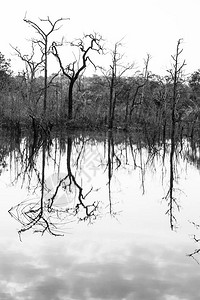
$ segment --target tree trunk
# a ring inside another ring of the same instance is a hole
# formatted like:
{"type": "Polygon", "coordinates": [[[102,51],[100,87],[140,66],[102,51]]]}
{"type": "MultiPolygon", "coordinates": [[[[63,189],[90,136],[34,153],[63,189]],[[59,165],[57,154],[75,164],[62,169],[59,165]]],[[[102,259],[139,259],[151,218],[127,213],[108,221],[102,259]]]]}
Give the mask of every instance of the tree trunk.
{"type": "Polygon", "coordinates": [[[68,93],[68,120],[72,120],[73,116],[73,89],[74,81],[70,81],[70,83],[68,93]]]}
{"type": "Polygon", "coordinates": [[[47,70],[47,58],[48,54],[47,47],[48,45],[47,44],[48,40],[46,36],[45,41],[45,45],[44,54],[45,58],[44,65],[44,102],[43,104],[44,116],[46,115],[46,111],[47,99],[47,90],[48,86],[47,79],[48,75],[47,70]]]}

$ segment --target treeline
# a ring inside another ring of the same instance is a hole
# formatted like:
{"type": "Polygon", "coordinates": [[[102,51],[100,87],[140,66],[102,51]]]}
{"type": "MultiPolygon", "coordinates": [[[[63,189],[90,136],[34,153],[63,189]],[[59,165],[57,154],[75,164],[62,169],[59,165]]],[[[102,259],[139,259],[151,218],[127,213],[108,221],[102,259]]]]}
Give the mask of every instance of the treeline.
{"type": "MultiPolygon", "coordinates": [[[[163,78],[151,74],[147,80],[141,75],[133,77],[126,77],[116,78],[115,91],[115,109],[113,117],[114,122],[113,126],[119,128],[126,128],[143,124],[155,126],[160,125],[164,126],[170,124],[171,103],[173,87],[168,77],[163,78]]],[[[44,77],[35,78],[31,85],[24,74],[13,77],[7,77],[4,86],[1,82],[0,108],[1,124],[12,122],[16,124],[26,125],[34,118],[38,120],[43,117],[43,93],[44,77]]],[[[107,77],[95,75],[91,77],[80,77],[73,90],[74,105],[72,123],[78,127],[81,126],[95,127],[108,126],[109,116],[110,94],[110,86],[107,77]]],[[[176,107],[176,120],[183,123],[190,122],[198,122],[200,103],[200,84],[193,78],[198,75],[200,80],[200,71],[196,74],[191,76],[188,82],[184,82],[179,85],[178,95],[178,99],[176,107]]],[[[63,76],[57,76],[48,88],[47,104],[46,111],[46,119],[53,124],[67,123],[66,106],[68,101],[67,94],[69,83],[63,76]]]]}
{"type": "Polygon", "coordinates": [[[181,61],[180,39],[178,42],[176,54],[172,57],[172,68],[166,72],[166,76],[154,75],[149,69],[149,54],[144,62],[144,72],[136,72],[131,77],[129,71],[134,69],[134,64],[122,64],[123,55],[120,54],[120,42],[116,43],[110,54],[110,64],[107,69],[96,65],[92,54],[103,55],[102,37],[98,34],[85,35],[81,38],[67,45],[78,51],[80,57],[65,66],[59,51],[63,45],[50,40],[50,34],[56,30],[57,23],[65,21],[61,18],[53,23],[48,17],[45,21],[51,28],[45,33],[40,26],[30,20],[26,19],[24,21],[34,28],[38,34],[38,38],[32,40],[30,55],[23,54],[18,48],[14,48],[15,52],[25,65],[24,71],[14,76],[10,68],[10,62],[0,53],[0,114],[1,126],[24,127],[31,126],[35,129],[41,127],[63,126],[67,128],[85,128],[89,129],[102,128],[129,130],[133,128],[148,130],[160,130],[164,136],[172,127],[176,126],[181,134],[193,135],[198,128],[199,124],[200,98],[200,70],[195,71],[190,77],[185,78],[183,74],[185,63],[181,61]],[[48,64],[50,55],[54,57],[58,64],[58,72],[48,76],[48,64]],[[84,72],[90,63],[98,72],[90,77],[84,76],[84,72]],[[38,50],[41,56],[38,60],[38,50]]]}

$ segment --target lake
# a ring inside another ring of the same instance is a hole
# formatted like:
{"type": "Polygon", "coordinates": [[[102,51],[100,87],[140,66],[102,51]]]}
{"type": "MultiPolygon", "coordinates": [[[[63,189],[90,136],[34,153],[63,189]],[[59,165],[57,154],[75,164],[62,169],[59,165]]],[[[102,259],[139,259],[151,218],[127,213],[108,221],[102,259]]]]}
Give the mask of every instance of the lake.
{"type": "Polygon", "coordinates": [[[0,300],[58,300],[93,299],[180,300],[198,300],[200,293],[199,281],[200,271],[198,260],[200,215],[199,188],[200,179],[199,142],[186,139],[177,142],[173,158],[171,155],[171,140],[153,141],[137,132],[129,135],[123,132],[89,133],[58,133],[51,134],[51,138],[44,138],[40,135],[23,134],[19,137],[14,134],[2,133],[0,152],[0,191],[1,199],[0,218],[1,222],[0,233],[0,300]]]}

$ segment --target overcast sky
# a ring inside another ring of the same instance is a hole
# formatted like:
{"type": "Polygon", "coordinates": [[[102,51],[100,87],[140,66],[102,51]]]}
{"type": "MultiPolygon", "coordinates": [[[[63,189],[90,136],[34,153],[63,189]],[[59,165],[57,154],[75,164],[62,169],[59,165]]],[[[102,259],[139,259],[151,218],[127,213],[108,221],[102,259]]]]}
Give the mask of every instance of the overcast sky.
{"type": "MultiPolygon", "coordinates": [[[[122,52],[126,53],[128,62],[134,62],[141,70],[143,66],[143,60],[148,52],[152,57],[150,64],[150,69],[157,74],[164,74],[166,69],[170,67],[171,55],[175,52],[177,40],[183,38],[182,46],[184,50],[182,56],[187,62],[186,73],[196,71],[200,66],[200,45],[199,24],[200,0],[103,0],[99,1],[91,0],[78,0],[74,1],[64,0],[49,1],[45,0],[21,0],[17,1],[13,0],[6,0],[1,5],[1,16],[0,20],[1,32],[1,47],[0,51],[9,58],[13,52],[9,45],[18,46],[26,52],[28,47],[23,45],[25,38],[29,38],[32,33],[27,27],[27,23],[23,22],[23,18],[26,12],[28,18],[37,22],[39,17],[44,18],[48,16],[53,20],[62,17],[69,17],[70,21],[65,24],[64,33],[69,39],[74,38],[81,37],[83,33],[99,32],[107,41],[105,44],[112,48],[112,44],[124,37],[124,48],[122,52]]],[[[13,58],[13,68],[17,70],[17,62],[13,58]]]]}

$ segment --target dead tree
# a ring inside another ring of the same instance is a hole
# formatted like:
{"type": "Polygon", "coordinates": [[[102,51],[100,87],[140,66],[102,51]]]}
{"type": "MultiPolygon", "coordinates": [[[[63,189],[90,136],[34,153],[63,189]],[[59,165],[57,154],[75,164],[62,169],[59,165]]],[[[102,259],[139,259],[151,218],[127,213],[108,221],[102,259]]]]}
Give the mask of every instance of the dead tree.
{"type": "Polygon", "coordinates": [[[41,97],[43,93],[43,89],[41,90],[35,89],[35,85],[36,79],[37,74],[42,71],[43,67],[43,54],[37,62],[35,60],[36,51],[34,42],[32,40],[31,45],[31,53],[29,54],[22,54],[21,50],[16,47],[11,46],[14,50],[17,56],[24,62],[25,66],[25,70],[23,73],[23,78],[25,82],[25,91],[21,90],[22,96],[26,106],[28,106],[29,112],[32,116],[36,115],[37,108],[37,104],[41,97]]]}
{"type": "Polygon", "coordinates": [[[45,22],[51,28],[45,32],[39,25],[32,21],[26,18],[26,16],[25,15],[24,21],[37,31],[36,32],[39,37],[40,38],[36,38],[32,39],[32,43],[38,45],[41,53],[41,57],[40,62],[43,66],[44,74],[44,95],[43,106],[44,116],[46,113],[47,102],[47,98],[48,80],[48,57],[51,52],[50,49],[50,45],[51,47],[49,40],[52,33],[60,29],[61,28],[56,25],[62,21],[67,20],[69,19],[60,18],[53,22],[52,22],[48,16],[46,19],[40,19],[41,22],[45,22]]]}
{"type": "MultiPolygon", "coordinates": [[[[141,82],[138,83],[134,93],[133,96],[132,101],[130,107],[129,114],[129,118],[127,118],[127,121],[131,122],[132,114],[135,107],[138,96],[140,90],[142,90],[141,100],[139,104],[142,104],[144,97],[144,90],[145,86],[147,83],[149,79],[149,75],[150,75],[148,68],[149,68],[149,64],[150,58],[151,58],[149,54],[147,54],[147,58],[144,61],[144,74],[143,74],[141,82]]],[[[128,125],[127,123],[126,126],[128,125]]]]}
{"type": "Polygon", "coordinates": [[[118,45],[116,42],[113,53],[112,54],[112,65],[110,66],[111,70],[110,88],[109,99],[109,118],[108,116],[109,123],[108,125],[109,129],[112,129],[113,126],[114,114],[116,102],[116,85],[117,67],[117,49],[118,45]]]}
{"type": "Polygon", "coordinates": [[[177,208],[179,209],[179,205],[175,196],[174,195],[175,187],[174,189],[175,177],[175,153],[176,149],[177,129],[177,108],[179,89],[182,77],[182,72],[185,65],[185,59],[181,64],[180,61],[180,56],[184,49],[180,49],[181,39],[179,39],[177,43],[176,51],[175,55],[172,55],[173,64],[172,69],[168,70],[170,74],[171,79],[172,83],[172,87],[171,108],[171,133],[170,140],[171,138],[170,160],[170,176],[169,189],[166,196],[165,195],[165,199],[169,201],[168,203],[169,209],[168,207],[167,214],[169,215],[170,219],[170,224],[172,231],[174,228],[174,223],[176,219],[174,215],[174,209],[177,208]]]}
{"type": "Polygon", "coordinates": [[[91,34],[85,35],[82,39],[78,39],[73,42],[69,43],[71,47],[76,47],[79,49],[80,53],[81,59],[76,59],[71,63],[70,63],[66,66],[65,67],[63,63],[60,55],[58,51],[59,44],[54,42],[52,44],[52,52],[53,54],[56,58],[59,64],[61,70],[63,74],[69,81],[68,94],[66,99],[66,103],[68,100],[68,120],[71,120],[73,117],[73,89],[75,84],[77,80],[81,74],[85,69],[87,67],[87,63],[90,62],[96,68],[94,62],[90,59],[89,54],[91,51],[95,51],[98,53],[102,53],[103,49],[102,44],[101,46],[102,38],[98,33],[91,34]],[[87,43],[88,39],[90,41],[87,43]]]}
{"type": "Polygon", "coordinates": [[[107,81],[109,89],[109,98],[108,119],[108,128],[111,129],[113,128],[113,124],[115,117],[115,111],[117,99],[121,93],[122,92],[122,88],[120,88],[120,78],[129,70],[133,69],[134,65],[133,63],[124,65],[122,61],[124,55],[119,53],[119,47],[123,45],[122,44],[121,41],[115,43],[114,48],[111,52],[112,61],[109,69],[106,73],[102,67],[101,69],[103,74],[107,81]]]}

